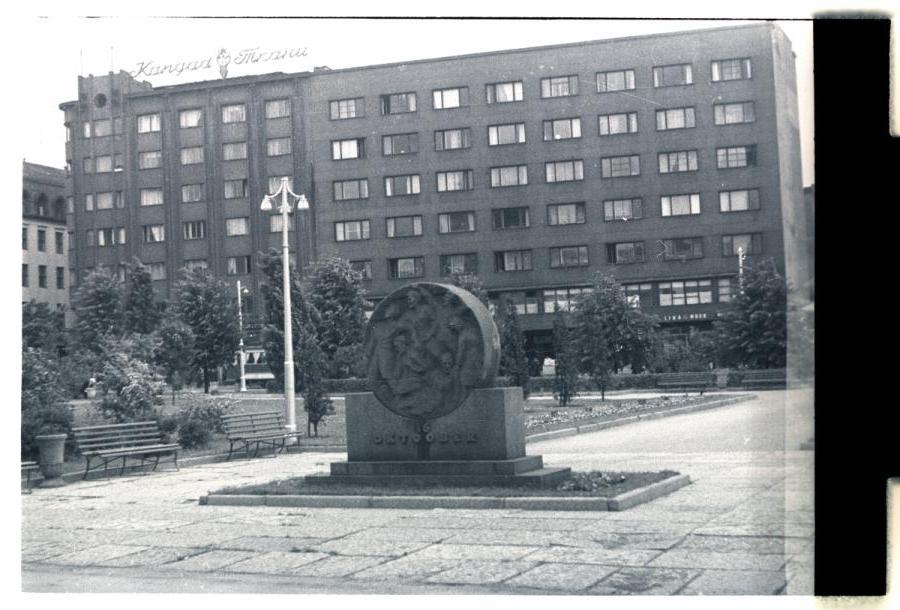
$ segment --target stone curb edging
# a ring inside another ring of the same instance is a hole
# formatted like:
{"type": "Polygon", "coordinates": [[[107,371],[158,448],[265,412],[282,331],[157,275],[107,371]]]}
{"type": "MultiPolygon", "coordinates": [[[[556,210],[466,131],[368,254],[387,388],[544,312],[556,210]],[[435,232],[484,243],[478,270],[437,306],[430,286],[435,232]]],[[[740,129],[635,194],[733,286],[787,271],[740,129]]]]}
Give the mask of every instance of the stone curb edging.
{"type": "Polygon", "coordinates": [[[754,394],[729,397],[705,403],[628,416],[608,421],[600,422],[545,432],[526,435],[526,442],[546,440],[602,430],[627,424],[642,420],[660,419],[665,417],[695,412],[724,406],[756,398],[754,394]]]}
{"type": "Polygon", "coordinates": [[[230,506],[258,506],[336,508],[453,509],[510,509],[533,510],[588,511],[620,511],[659,498],[691,483],[689,475],[675,475],[662,481],[609,498],[571,497],[508,497],[472,496],[466,497],[444,496],[350,496],[328,495],[238,495],[210,494],[200,497],[199,505],[230,506]]]}

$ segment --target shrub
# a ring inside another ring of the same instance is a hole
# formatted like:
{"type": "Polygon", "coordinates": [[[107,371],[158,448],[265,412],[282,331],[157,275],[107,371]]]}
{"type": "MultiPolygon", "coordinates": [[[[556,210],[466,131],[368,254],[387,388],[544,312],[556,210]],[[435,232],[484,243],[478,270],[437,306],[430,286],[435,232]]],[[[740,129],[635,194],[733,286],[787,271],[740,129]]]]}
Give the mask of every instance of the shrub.
{"type": "Polygon", "coordinates": [[[100,389],[102,396],[100,407],[103,416],[119,422],[128,422],[149,420],[158,418],[156,406],[162,404],[162,395],[165,389],[165,385],[162,379],[146,362],[133,358],[122,352],[117,352],[110,355],[101,372],[100,389]]]}
{"type": "Polygon", "coordinates": [[[21,424],[21,457],[35,460],[37,453],[37,446],[34,441],[34,437],[41,434],[70,433],[72,422],[72,414],[64,403],[65,397],[62,391],[57,368],[54,362],[41,351],[29,347],[23,353],[22,363],[21,424]]]}

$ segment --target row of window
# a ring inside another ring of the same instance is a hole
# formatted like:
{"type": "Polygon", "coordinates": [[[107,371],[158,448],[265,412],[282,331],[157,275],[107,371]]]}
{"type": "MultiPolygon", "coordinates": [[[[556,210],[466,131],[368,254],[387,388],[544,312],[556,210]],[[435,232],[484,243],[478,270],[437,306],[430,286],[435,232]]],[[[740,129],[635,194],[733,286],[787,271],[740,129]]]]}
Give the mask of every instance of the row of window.
{"type": "MultiPolygon", "coordinates": [[[[37,265],[37,288],[48,288],[48,265],[37,265]]],[[[65,288],[65,267],[55,267],[56,288],[61,290],[65,288]]],[[[30,275],[30,268],[28,264],[22,264],[22,287],[29,288],[31,282],[30,275]]]]}
{"type": "MultiPolygon", "coordinates": [[[[126,243],[126,231],[124,227],[104,228],[93,230],[87,230],[85,234],[85,241],[88,246],[107,246],[120,245],[126,243]]],[[[207,220],[194,220],[182,222],[182,240],[198,240],[207,238],[207,220]]],[[[250,217],[245,217],[225,218],[225,233],[227,237],[248,235],[250,231],[250,217]]],[[[143,243],[158,243],[166,241],[166,226],[162,224],[141,225],[141,231],[143,243]]],[[[269,215],[270,232],[281,232],[283,223],[281,215],[269,215]]],[[[289,222],[288,231],[293,230],[292,222],[289,222]]]]}
{"type": "MultiPolygon", "coordinates": [[[[47,238],[48,230],[39,226],[36,231],[36,249],[40,252],[47,252],[47,238]]],[[[60,230],[54,231],[55,243],[55,254],[65,254],[65,232],[60,230]]],[[[22,250],[29,250],[29,230],[28,226],[22,226],[22,250]]]]}
{"type": "MultiPolygon", "coordinates": [[[[633,111],[598,115],[597,124],[598,137],[638,133],[638,113],[633,111]]],[[[714,124],[718,126],[753,123],[756,118],[754,102],[737,102],[725,104],[714,104],[714,124]]],[[[554,141],[578,139],[582,137],[582,117],[567,117],[542,121],[542,141],[554,141]]],[[[503,146],[527,144],[526,122],[505,123],[487,126],[487,146],[503,146]]],[[[697,124],[694,106],[656,110],[656,131],[663,131],[695,128],[697,124]]],[[[438,152],[471,148],[473,138],[469,127],[434,130],[433,135],[434,150],[438,152]]],[[[415,154],[420,151],[419,132],[382,135],[381,152],[383,156],[395,156],[415,154]]],[[[366,158],[366,136],[331,141],[331,160],[345,160],[366,158]]],[[[273,157],[272,143],[281,140],[291,141],[288,137],[268,140],[270,146],[269,155],[273,157]]],[[[246,147],[242,158],[246,157],[246,147]]]]}

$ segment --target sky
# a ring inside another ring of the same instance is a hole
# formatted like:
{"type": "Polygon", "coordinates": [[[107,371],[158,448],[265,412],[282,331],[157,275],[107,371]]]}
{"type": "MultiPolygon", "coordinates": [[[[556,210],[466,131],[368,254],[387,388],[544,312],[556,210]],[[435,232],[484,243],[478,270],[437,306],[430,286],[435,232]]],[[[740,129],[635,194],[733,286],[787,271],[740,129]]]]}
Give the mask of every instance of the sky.
{"type": "MultiPolygon", "coordinates": [[[[65,162],[63,116],[58,104],[77,98],[77,75],[106,74],[110,69],[136,72],[144,62],[159,65],[205,60],[226,47],[233,59],[228,72],[229,77],[255,73],[304,71],[320,65],[339,68],[496,50],[741,24],[747,21],[673,20],[437,20],[263,19],[235,18],[221,19],[125,17],[96,18],[52,17],[23,21],[29,40],[61,42],[59,50],[27,55],[27,97],[19,114],[28,128],[27,137],[20,139],[21,159],[62,168],[65,162]],[[241,50],[257,48],[260,52],[306,48],[306,55],[251,64],[236,65],[241,50]]],[[[813,182],[813,116],[812,27],[810,21],[778,21],[790,39],[796,54],[804,186],[813,182]]],[[[139,76],[157,86],[220,78],[214,63],[212,68],[167,75],[139,76]]]]}

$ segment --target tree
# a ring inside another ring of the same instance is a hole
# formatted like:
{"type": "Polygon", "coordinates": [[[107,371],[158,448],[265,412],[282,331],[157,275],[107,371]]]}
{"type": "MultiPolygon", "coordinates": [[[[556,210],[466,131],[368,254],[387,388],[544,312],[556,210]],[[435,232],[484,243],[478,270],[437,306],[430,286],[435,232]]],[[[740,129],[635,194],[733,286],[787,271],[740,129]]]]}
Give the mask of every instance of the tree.
{"type": "Polygon", "coordinates": [[[191,361],[193,369],[201,374],[204,385],[204,392],[208,393],[212,373],[217,367],[229,364],[233,361],[239,342],[239,331],[236,299],[227,283],[209,274],[205,269],[185,270],[183,277],[175,286],[177,302],[175,307],[179,317],[191,330],[195,339],[191,361]]]}
{"type": "Polygon", "coordinates": [[[356,368],[355,363],[361,350],[366,327],[364,290],[360,274],[352,269],[346,260],[330,256],[318,262],[313,266],[309,292],[309,301],[319,313],[318,332],[319,344],[327,362],[327,373],[334,378],[349,377],[356,368]]]}
{"type": "Polygon", "coordinates": [[[21,428],[21,454],[23,458],[33,459],[37,457],[37,446],[33,438],[40,434],[70,433],[73,415],[65,404],[65,399],[59,377],[58,364],[42,351],[25,346],[22,355],[21,428]]]}
{"type": "Polygon", "coordinates": [[[780,275],[771,259],[756,260],[744,271],[743,288],[733,299],[731,304],[725,311],[716,326],[722,358],[726,364],[756,368],[780,368],[786,365],[787,335],[787,286],[784,278],[780,275]]]}
{"type": "Polygon", "coordinates": [[[154,361],[164,372],[166,381],[172,389],[172,403],[175,404],[176,391],[190,376],[195,339],[191,328],[176,316],[170,314],[165,317],[159,327],[157,333],[159,341],[154,357],[154,361]]]}
{"type": "Polygon", "coordinates": [[[509,377],[513,385],[521,386],[524,398],[528,398],[530,391],[530,381],[528,361],[525,349],[525,338],[518,321],[518,315],[515,304],[507,298],[502,298],[497,308],[497,324],[500,336],[501,350],[501,357],[499,369],[499,375],[509,377]]]}
{"type": "Polygon", "coordinates": [[[553,340],[555,355],[554,395],[557,399],[559,406],[564,407],[577,395],[577,386],[578,374],[577,359],[570,331],[568,327],[566,314],[559,308],[554,315],[553,322],[553,340]]]}
{"type": "Polygon", "coordinates": [[[101,266],[86,275],[75,291],[74,300],[75,327],[79,337],[79,344],[86,349],[98,351],[102,337],[109,336],[120,336],[124,328],[122,310],[121,290],[122,286],[120,280],[108,270],[101,266]]]}
{"type": "Polygon", "coordinates": [[[158,326],[161,316],[160,308],[156,300],[149,269],[138,259],[134,258],[129,267],[128,278],[123,308],[124,326],[127,331],[136,333],[147,334],[153,332],[158,326]]]}
{"type": "Polygon", "coordinates": [[[150,420],[158,417],[156,406],[162,404],[162,395],[165,389],[162,378],[155,372],[147,362],[135,356],[130,341],[118,341],[105,358],[100,374],[101,403],[100,408],[103,415],[118,422],[129,422],[150,420]]]}
{"type": "Polygon", "coordinates": [[[601,391],[601,400],[605,400],[605,394],[611,375],[627,365],[631,365],[633,370],[641,370],[645,366],[654,337],[656,326],[656,320],[629,304],[620,286],[612,276],[597,273],[592,291],[581,295],[576,302],[574,318],[574,334],[581,370],[589,374],[601,391]]]}
{"type": "Polygon", "coordinates": [[[64,320],[62,312],[53,311],[47,303],[39,303],[33,300],[22,304],[22,348],[29,347],[42,350],[52,356],[58,356],[59,348],[65,343],[64,330],[64,320]]]}
{"type": "Polygon", "coordinates": [[[488,296],[482,282],[477,274],[468,272],[453,272],[450,277],[452,285],[462,288],[469,291],[475,296],[488,308],[489,303],[488,296]]]}

